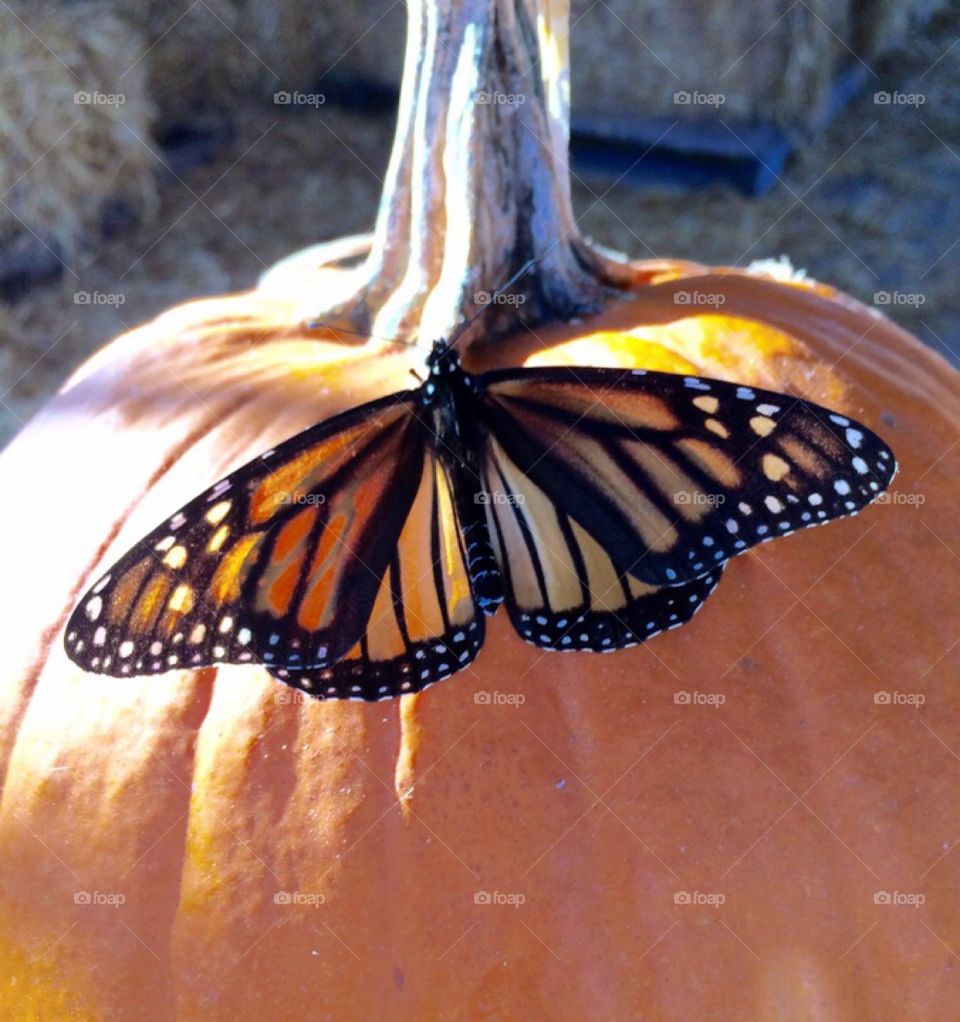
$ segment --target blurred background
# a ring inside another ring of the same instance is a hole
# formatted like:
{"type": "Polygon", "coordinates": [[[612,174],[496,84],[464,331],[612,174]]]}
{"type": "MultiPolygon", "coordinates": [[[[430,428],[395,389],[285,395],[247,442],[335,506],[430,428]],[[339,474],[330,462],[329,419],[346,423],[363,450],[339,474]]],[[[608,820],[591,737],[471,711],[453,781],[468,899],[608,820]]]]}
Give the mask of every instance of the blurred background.
{"type": "MultiPolygon", "coordinates": [[[[405,27],[403,0],[125,0],[8,2],[0,5],[0,442],[3,446],[81,361],[111,337],[189,298],[251,287],[270,264],[300,247],[371,228],[391,143],[405,27]]],[[[956,274],[960,236],[960,2],[942,0],[573,0],[571,22],[574,201],[584,234],[636,258],[667,256],[735,266],[777,256],[881,309],[956,363],[960,349],[960,297],[956,274]]]]}

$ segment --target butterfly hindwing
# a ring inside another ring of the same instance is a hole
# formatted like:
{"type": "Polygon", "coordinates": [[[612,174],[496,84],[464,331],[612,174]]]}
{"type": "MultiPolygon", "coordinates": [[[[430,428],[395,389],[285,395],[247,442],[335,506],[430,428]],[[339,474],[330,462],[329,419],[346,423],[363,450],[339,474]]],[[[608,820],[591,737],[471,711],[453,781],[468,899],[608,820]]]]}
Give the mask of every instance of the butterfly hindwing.
{"type": "Polygon", "coordinates": [[[632,646],[689,620],[715,588],[724,565],[720,564],[688,584],[655,587],[619,570],[601,543],[553,503],[509,458],[494,438],[489,440],[486,461],[486,481],[491,529],[503,573],[507,607],[515,629],[526,640],[542,648],[563,651],[587,650],[608,652],[632,646]]]}
{"type": "Polygon", "coordinates": [[[329,635],[330,656],[346,653],[361,634],[385,572],[414,495],[425,446],[416,410],[415,392],[404,392],[370,403],[314,426],[239,468],[163,522],[111,567],[79,603],[66,627],[66,648],[72,659],[88,669],[109,674],[146,674],[219,662],[310,662],[329,635]],[[326,619],[317,616],[313,594],[319,583],[330,583],[325,596],[326,619]]]}
{"type": "Polygon", "coordinates": [[[424,460],[417,491],[362,635],[342,658],[316,670],[301,670],[270,667],[275,677],[318,698],[385,699],[417,691],[466,667],[475,657],[484,640],[483,614],[479,612],[468,569],[463,531],[457,515],[451,481],[436,457],[430,452],[424,460]]]}
{"type": "Polygon", "coordinates": [[[492,372],[482,377],[481,420],[486,431],[519,474],[530,478],[545,500],[600,540],[621,572],[654,586],[688,583],[757,543],[858,511],[886,489],[897,468],[891,452],[874,433],[827,409],[792,397],[720,381],[653,372],[565,367],[492,372]]]}

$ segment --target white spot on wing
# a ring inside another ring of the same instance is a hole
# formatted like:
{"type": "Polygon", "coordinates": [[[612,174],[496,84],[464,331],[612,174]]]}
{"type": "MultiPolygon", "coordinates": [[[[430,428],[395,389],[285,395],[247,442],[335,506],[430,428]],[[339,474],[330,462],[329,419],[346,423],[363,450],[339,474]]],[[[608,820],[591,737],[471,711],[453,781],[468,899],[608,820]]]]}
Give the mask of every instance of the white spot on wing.
{"type": "Polygon", "coordinates": [[[231,488],[231,483],[229,479],[223,479],[214,485],[207,498],[208,502],[216,499],[231,488]]]}

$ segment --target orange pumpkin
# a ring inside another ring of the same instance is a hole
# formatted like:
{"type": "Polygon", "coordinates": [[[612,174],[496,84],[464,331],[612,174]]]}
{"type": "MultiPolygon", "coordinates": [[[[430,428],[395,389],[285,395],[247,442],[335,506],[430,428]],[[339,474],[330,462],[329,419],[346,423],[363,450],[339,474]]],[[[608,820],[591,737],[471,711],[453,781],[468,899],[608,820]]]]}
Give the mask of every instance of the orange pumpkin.
{"type": "Polygon", "coordinates": [[[407,384],[412,353],[323,342],[299,329],[296,296],[272,289],[190,304],[118,339],[85,365],[0,458],[4,507],[1,707],[4,786],[0,818],[0,955],[5,1019],[353,1019],[948,1019],[960,1001],[960,878],[955,811],[960,795],[960,696],[957,692],[960,519],[956,513],[960,380],[941,360],[883,318],[826,287],[677,264],[635,267],[637,296],[587,321],[470,348],[473,365],[563,362],[684,370],[796,393],[854,415],[889,441],[902,465],[890,502],[851,519],[758,549],[732,562],[715,594],[692,623],[631,651],[558,657],[523,644],[499,613],[475,667],[413,698],[373,705],[303,701],[255,667],[227,667],[123,681],[83,674],[64,657],[60,631],[73,602],[99,569],[171,509],[250,456],[323,416],[407,384]],[[722,294],[724,304],[707,316],[674,300],[680,289],[722,294]]]}

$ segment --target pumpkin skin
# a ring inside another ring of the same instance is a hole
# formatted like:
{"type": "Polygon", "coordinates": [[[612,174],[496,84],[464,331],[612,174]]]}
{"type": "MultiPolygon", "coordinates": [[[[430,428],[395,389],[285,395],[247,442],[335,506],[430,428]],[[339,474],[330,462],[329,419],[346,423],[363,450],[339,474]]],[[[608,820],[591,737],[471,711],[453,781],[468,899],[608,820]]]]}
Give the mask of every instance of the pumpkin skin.
{"type": "Polygon", "coordinates": [[[5,1017],[21,1019],[437,1019],[948,1019],[960,1001],[960,860],[953,849],[960,784],[958,667],[960,379],[940,358],[875,313],[824,286],[663,263],[637,266],[638,293],[588,321],[471,348],[472,369],[524,362],[647,366],[796,392],[858,418],[890,442],[902,466],[892,491],[925,497],[923,505],[891,504],[737,557],[694,622],[640,647],[606,656],[549,654],[522,643],[499,612],[475,667],[404,701],[365,705],[305,701],[254,667],[227,667],[124,680],[82,674],[61,651],[62,625],[75,600],[101,568],[170,511],[238,464],[320,418],[410,383],[411,354],[325,342],[299,328],[296,295],[268,289],[188,305],[120,338],[92,359],[0,458],[5,510],[0,754],[5,778],[0,815],[0,953],[5,1017]],[[725,302],[710,316],[675,300],[679,290],[721,293],[725,302]],[[876,891],[924,894],[922,907],[874,904],[876,891]],[[925,705],[877,705],[875,692],[923,693],[925,705]],[[676,692],[724,695],[723,706],[677,704],[676,692]],[[679,891],[724,895],[723,905],[676,904],[679,891]],[[477,892],[524,896],[524,904],[475,904],[477,892]],[[75,903],[76,892],[124,897],[123,905],[75,903]],[[509,703],[478,703],[478,693],[509,694],[509,703]],[[277,904],[277,892],[298,892],[299,904],[277,904]]]}

